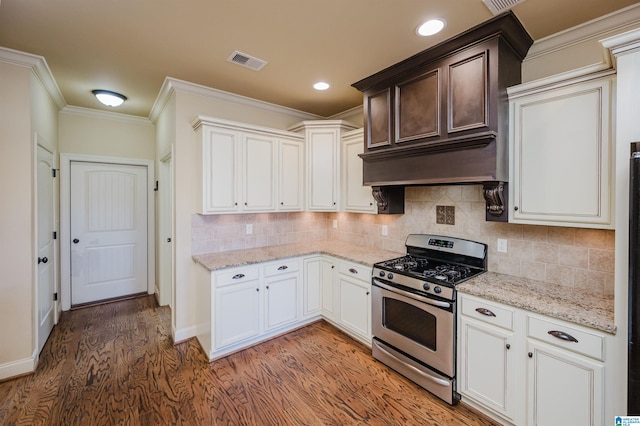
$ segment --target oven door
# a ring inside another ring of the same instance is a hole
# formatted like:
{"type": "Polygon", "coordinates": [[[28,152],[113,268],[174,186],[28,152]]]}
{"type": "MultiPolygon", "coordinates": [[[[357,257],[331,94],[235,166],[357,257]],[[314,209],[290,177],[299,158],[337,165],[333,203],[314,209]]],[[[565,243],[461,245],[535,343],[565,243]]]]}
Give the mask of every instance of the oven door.
{"type": "Polygon", "coordinates": [[[374,277],[372,288],[372,330],[375,337],[418,360],[430,367],[451,378],[455,377],[454,345],[455,321],[455,312],[453,303],[432,299],[400,289],[374,277]]]}

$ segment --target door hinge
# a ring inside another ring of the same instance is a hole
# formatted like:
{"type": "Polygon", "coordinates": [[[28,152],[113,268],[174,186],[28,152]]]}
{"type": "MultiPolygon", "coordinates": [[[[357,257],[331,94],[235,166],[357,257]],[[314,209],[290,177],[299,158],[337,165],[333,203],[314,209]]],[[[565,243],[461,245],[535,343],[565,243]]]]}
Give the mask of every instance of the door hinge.
{"type": "Polygon", "coordinates": [[[56,169],[52,169],[52,177],[55,178],[57,174],[57,173],[56,169]]]}
{"type": "Polygon", "coordinates": [[[56,301],[58,300],[58,294],[57,292],[53,294],[53,300],[56,301]]]}
{"type": "Polygon", "coordinates": [[[53,231],[53,240],[56,240],[57,238],[57,232],[55,231],[53,231]]]}

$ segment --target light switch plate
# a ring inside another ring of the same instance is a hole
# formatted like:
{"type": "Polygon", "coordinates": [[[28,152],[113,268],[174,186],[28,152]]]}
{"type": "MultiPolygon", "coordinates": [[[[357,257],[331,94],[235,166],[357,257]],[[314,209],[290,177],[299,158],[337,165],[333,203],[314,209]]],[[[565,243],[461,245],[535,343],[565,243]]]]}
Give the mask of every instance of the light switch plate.
{"type": "Polygon", "coordinates": [[[381,232],[382,236],[388,236],[388,226],[386,225],[382,225],[381,228],[381,232]]]}
{"type": "Polygon", "coordinates": [[[497,239],[497,252],[503,253],[507,253],[508,249],[508,244],[506,239],[497,239]]]}
{"type": "Polygon", "coordinates": [[[251,224],[246,224],[246,235],[251,235],[253,232],[253,225],[251,224]]]}
{"type": "Polygon", "coordinates": [[[333,229],[337,229],[338,225],[338,221],[334,219],[332,223],[332,225],[333,229]]]}

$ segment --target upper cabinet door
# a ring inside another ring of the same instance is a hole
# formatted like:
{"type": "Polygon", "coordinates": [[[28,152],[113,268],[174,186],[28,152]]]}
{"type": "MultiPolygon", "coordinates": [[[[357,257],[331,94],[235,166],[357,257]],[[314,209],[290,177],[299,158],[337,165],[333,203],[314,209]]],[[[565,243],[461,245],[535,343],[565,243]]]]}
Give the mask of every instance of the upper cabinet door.
{"type": "Polygon", "coordinates": [[[243,170],[244,174],[244,193],[242,209],[245,211],[275,211],[275,203],[277,155],[277,140],[269,136],[249,133],[244,136],[243,170]]]}
{"type": "Polygon", "coordinates": [[[307,209],[311,211],[338,211],[338,190],[339,168],[338,164],[339,158],[339,133],[337,129],[326,128],[328,129],[307,129],[307,135],[308,163],[308,176],[307,209]]]}
{"type": "Polygon", "coordinates": [[[364,152],[363,133],[363,129],[358,129],[353,131],[345,133],[342,138],[342,152],[341,156],[342,166],[341,183],[342,189],[343,211],[361,213],[377,213],[377,205],[372,195],[372,187],[363,185],[363,164],[362,160],[358,155],[364,152]]]}
{"type": "Polygon", "coordinates": [[[302,211],[304,207],[304,143],[299,140],[290,140],[284,139],[280,141],[279,158],[279,199],[277,207],[279,211],[302,211]]]}
{"type": "Polygon", "coordinates": [[[201,214],[227,212],[236,212],[239,208],[238,203],[240,198],[239,183],[240,176],[239,165],[240,150],[239,137],[237,132],[221,128],[202,126],[202,188],[203,202],[201,214]]]}
{"type": "Polygon", "coordinates": [[[523,84],[523,90],[515,88],[509,91],[511,107],[510,172],[510,222],[598,228],[613,228],[613,215],[611,165],[612,140],[611,135],[611,97],[614,77],[607,72],[591,76],[575,78],[560,84],[531,87],[523,84]]]}

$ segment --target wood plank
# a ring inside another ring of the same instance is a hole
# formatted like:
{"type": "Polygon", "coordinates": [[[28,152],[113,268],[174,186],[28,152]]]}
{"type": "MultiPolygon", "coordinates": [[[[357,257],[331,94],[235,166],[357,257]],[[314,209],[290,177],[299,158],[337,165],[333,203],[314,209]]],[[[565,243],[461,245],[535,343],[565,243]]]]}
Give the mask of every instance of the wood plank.
{"type": "Polygon", "coordinates": [[[371,425],[428,424],[453,424],[483,426],[496,424],[461,405],[451,407],[371,357],[370,349],[344,334],[326,322],[318,322],[250,348],[209,363],[194,339],[175,345],[171,341],[169,308],[156,306],[154,295],[137,298],[65,312],[44,347],[36,373],[0,383],[0,424],[131,425],[148,424],[283,425],[367,424],[371,425]]]}

